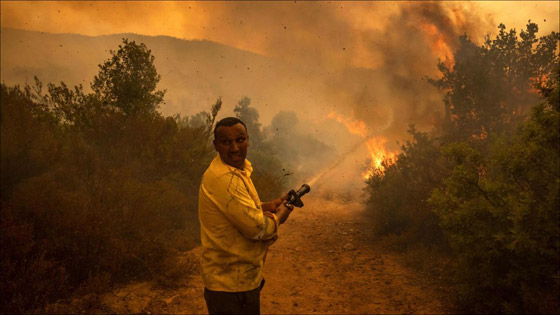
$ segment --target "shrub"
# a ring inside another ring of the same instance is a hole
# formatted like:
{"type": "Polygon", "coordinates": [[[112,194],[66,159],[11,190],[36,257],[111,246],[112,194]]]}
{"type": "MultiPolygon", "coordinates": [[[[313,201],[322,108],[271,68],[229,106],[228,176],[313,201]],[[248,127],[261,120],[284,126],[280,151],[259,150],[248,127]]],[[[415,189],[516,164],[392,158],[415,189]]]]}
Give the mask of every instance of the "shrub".
{"type": "Polygon", "coordinates": [[[444,154],[455,163],[452,175],[445,180],[445,187],[433,191],[430,201],[439,217],[451,245],[455,251],[459,265],[457,270],[460,297],[463,307],[477,312],[536,313],[556,313],[560,305],[560,229],[558,225],[560,204],[560,160],[558,148],[560,141],[560,113],[558,109],[558,80],[555,91],[544,104],[534,107],[530,118],[515,135],[494,137],[490,143],[489,153],[485,155],[465,143],[454,143],[445,147],[444,154]]]}
{"type": "MultiPolygon", "coordinates": [[[[215,154],[209,140],[215,119],[221,107],[220,98],[211,108],[211,113],[201,112],[204,121],[161,116],[156,110],[165,92],[154,90],[159,78],[152,64],[153,59],[146,47],[124,40],[118,52],[112,52],[114,58],[103,64],[93,86],[96,94],[84,94],[81,86],[71,90],[63,82],[58,86],[49,83],[46,95],[42,95],[42,85],[37,78],[34,88],[1,85],[1,229],[1,281],[2,313],[53,312],[77,312],[100,306],[98,296],[114,284],[137,280],[153,280],[164,286],[173,287],[195,269],[196,263],[192,257],[179,254],[199,245],[199,230],[197,212],[197,198],[200,179],[215,154]],[[82,295],[84,303],[56,303],[82,295]],[[130,85],[141,79],[147,80],[140,90],[130,85]],[[141,58],[127,58],[127,52],[139,54],[141,58]],[[113,75],[127,80],[112,80],[113,75]],[[129,100],[127,93],[134,93],[129,100]],[[122,103],[123,98],[131,101],[122,103]]],[[[275,158],[255,150],[260,165],[255,181],[265,197],[279,194],[282,183],[274,178],[272,168],[281,168],[275,158]]]]}
{"type": "Polygon", "coordinates": [[[440,184],[447,171],[446,166],[441,156],[439,145],[434,135],[419,132],[412,125],[409,132],[413,136],[413,141],[407,141],[402,147],[402,151],[395,161],[384,161],[385,172],[375,172],[370,178],[366,180],[368,197],[367,205],[376,233],[381,235],[396,234],[406,234],[411,244],[421,242],[428,244],[441,243],[443,239],[437,219],[426,202],[432,190],[440,184]]]}

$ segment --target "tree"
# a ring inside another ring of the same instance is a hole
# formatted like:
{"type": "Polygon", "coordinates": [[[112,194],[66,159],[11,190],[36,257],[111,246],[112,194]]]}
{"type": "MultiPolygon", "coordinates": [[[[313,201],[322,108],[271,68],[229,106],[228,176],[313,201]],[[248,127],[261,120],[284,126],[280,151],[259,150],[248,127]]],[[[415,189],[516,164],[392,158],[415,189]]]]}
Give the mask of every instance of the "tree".
{"type": "Polygon", "coordinates": [[[513,122],[520,120],[528,113],[528,109],[538,101],[538,95],[534,87],[542,86],[554,73],[554,65],[558,63],[557,49],[559,34],[555,32],[537,39],[538,25],[529,21],[526,30],[522,30],[518,37],[515,28],[507,32],[505,25],[499,24],[499,34],[492,41],[488,36],[483,46],[477,46],[465,35],[460,37],[460,45],[455,55],[455,65],[451,70],[442,61],[438,64],[443,77],[437,80],[429,80],[432,84],[446,91],[445,102],[447,126],[446,135],[450,141],[460,141],[476,139],[486,139],[490,133],[509,132],[513,122]]]}
{"type": "Polygon", "coordinates": [[[153,114],[163,101],[165,91],[156,90],[156,86],[160,78],[153,63],[155,58],[145,44],[138,44],[123,37],[123,43],[116,52],[111,50],[112,57],[99,66],[100,71],[91,85],[93,90],[101,101],[108,106],[112,107],[121,111],[127,115],[153,114]]]}
{"type": "Polygon", "coordinates": [[[459,299],[469,312],[508,313],[557,313],[560,305],[560,266],[560,210],[560,150],[560,114],[559,97],[560,83],[559,64],[551,65],[553,75],[541,84],[544,102],[532,108],[527,119],[517,124],[514,132],[490,136],[485,146],[476,146],[466,141],[450,143],[443,148],[443,153],[453,165],[451,175],[444,180],[444,185],[432,191],[429,201],[456,255],[459,299]]]}
{"type": "Polygon", "coordinates": [[[92,85],[94,93],[84,94],[81,86],[70,88],[63,82],[58,85],[48,84],[44,95],[42,83],[36,78],[35,86],[15,87],[0,85],[1,186],[0,203],[1,284],[2,306],[0,313],[66,313],[95,312],[97,297],[116,283],[150,278],[170,285],[191,270],[191,261],[180,267],[174,258],[178,251],[184,251],[197,245],[196,197],[201,176],[211,159],[207,136],[222,103],[219,99],[206,117],[208,128],[192,128],[180,125],[172,118],[158,114],[155,110],[162,101],[164,92],[154,90],[159,78],[153,64],[153,57],[145,46],[124,40],[119,50],[102,66],[92,85]],[[83,294],[88,302],[84,304],[66,305],[65,298],[80,298],[83,294]]]}
{"type": "Polygon", "coordinates": [[[251,99],[247,97],[243,97],[238,103],[234,109],[237,118],[241,120],[246,124],[248,133],[250,138],[251,144],[257,147],[261,144],[263,139],[260,128],[261,128],[261,124],[259,122],[260,117],[257,109],[250,107],[251,99]]]}
{"type": "Polygon", "coordinates": [[[433,191],[429,201],[438,215],[442,226],[452,247],[456,253],[458,262],[457,275],[460,299],[471,311],[495,313],[556,313],[559,306],[560,282],[558,278],[560,271],[560,229],[558,225],[560,218],[560,180],[559,131],[560,113],[553,99],[549,98],[547,102],[534,107],[529,120],[523,123],[518,132],[512,135],[504,135],[491,139],[489,153],[483,154],[465,142],[450,144],[444,148],[444,153],[455,165],[451,176],[444,181],[444,187],[433,191]]]}
{"type": "Polygon", "coordinates": [[[277,197],[284,189],[284,183],[282,171],[283,167],[283,163],[276,157],[272,151],[270,142],[264,140],[261,130],[261,124],[259,121],[259,114],[257,109],[250,107],[251,101],[250,97],[243,97],[238,103],[234,109],[236,117],[243,121],[247,127],[251,148],[248,153],[248,159],[256,165],[252,178],[259,195],[262,200],[269,200],[277,197]]]}
{"type": "Polygon", "coordinates": [[[461,37],[453,68],[438,64],[443,77],[430,82],[445,91],[446,125],[434,137],[412,132],[414,142],[405,144],[395,163],[386,168],[385,174],[375,174],[368,181],[369,207],[375,218],[378,230],[413,235],[415,241],[439,228],[444,240],[453,250],[458,298],[463,311],[469,313],[557,313],[559,308],[560,282],[560,230],[558,226],[560,201],[560,139],[559,64],[558,45],[560,38],[557,32],[537,39],[538,25],[530,23],[518,34],[514,29],[507,32],[504,25],[499,25],[499,33],[493,41],[488,38],[482,46],[475,45],[466,35],[461,37]],[[413,233],[419,226],[422,233],[413,233]],[[539,96],[545,101],[539,105],[539,96]]]}
{"type": "Polygon", "coordinates": [[[393,234],[402,234],[406,241],[413,242],[421,242],[428,244],[443,243],[441,231],[438,226],[438,220],[425,201],[430,195],[431,191],[439,185],[448,173],[447,167],[442,158],[438,139],[432,134],[417,131],[413,124],[408,131],[412,137],[412,141],[406,141],[401,147],[402,152],[393,163],[382,162],[385,168],[384,172],[374,172],[370,178],[366,180],[366,190],[368,194],[367,207],[373,219],[375,232],[382,235],[393,234]]]}
{"type": "Polygon", "coordinates": [[[212,105],[211,109],[211,113],[206,113],[206,136],[209,141],[210,139],[212,134],[213,128],[217,115],[221,109],[222,103],[221,97],[216,100],[216,103],[212,105]]]}

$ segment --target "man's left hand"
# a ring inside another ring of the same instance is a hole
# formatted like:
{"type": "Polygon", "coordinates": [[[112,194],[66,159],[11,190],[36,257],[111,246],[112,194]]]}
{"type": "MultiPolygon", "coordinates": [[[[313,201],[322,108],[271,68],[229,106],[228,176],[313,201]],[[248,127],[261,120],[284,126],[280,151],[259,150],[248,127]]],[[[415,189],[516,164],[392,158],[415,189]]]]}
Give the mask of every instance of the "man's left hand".
{"type": "Polygon", "coordinates": [[[283,224],[287,219],[291,213],[294,207],[293,205],[290,205],[285,202],[284,202],[277,208],[276,213],[276,214],[278,218],[279,224],[283,224]]]}
{"type": "Polygon", "coordinates": [[[261,203],[262,210],[274,213],[276,213],[277,208],[286,200],[288,200],[289,196],[289,195],[287,192],[286,194],[279,198],[273,200],[269,202],[265,202],[261,203]]]}

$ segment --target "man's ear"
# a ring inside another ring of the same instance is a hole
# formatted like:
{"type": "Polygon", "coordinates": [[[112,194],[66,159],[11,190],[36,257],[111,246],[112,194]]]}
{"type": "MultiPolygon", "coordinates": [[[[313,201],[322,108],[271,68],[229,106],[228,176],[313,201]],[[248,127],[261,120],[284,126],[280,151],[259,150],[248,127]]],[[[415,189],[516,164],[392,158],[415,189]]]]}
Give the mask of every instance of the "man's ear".
{"type": "Polygon", "coordinates": [[[215,138],[213,141],[213,143],[212,141],[215,150],[218,151],[217,148],[217,142],[215,138]]]}

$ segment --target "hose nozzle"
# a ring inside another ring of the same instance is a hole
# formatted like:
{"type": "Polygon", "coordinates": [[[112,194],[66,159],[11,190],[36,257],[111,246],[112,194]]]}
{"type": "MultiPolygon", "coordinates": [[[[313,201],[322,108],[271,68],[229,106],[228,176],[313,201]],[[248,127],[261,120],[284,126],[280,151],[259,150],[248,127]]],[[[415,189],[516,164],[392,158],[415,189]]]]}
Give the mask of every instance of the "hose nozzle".
{"type": "Polygon", "coordinates": [[[304,206],[303,202],[301,201],[301,197],[310,191],[310,186],[307,184],[303,184],[297,192],[293,190],[290,190],[289,195],[289,199],[288,197],[287,203],[296,207],[300,207],[300,208],[304,206]]]}

